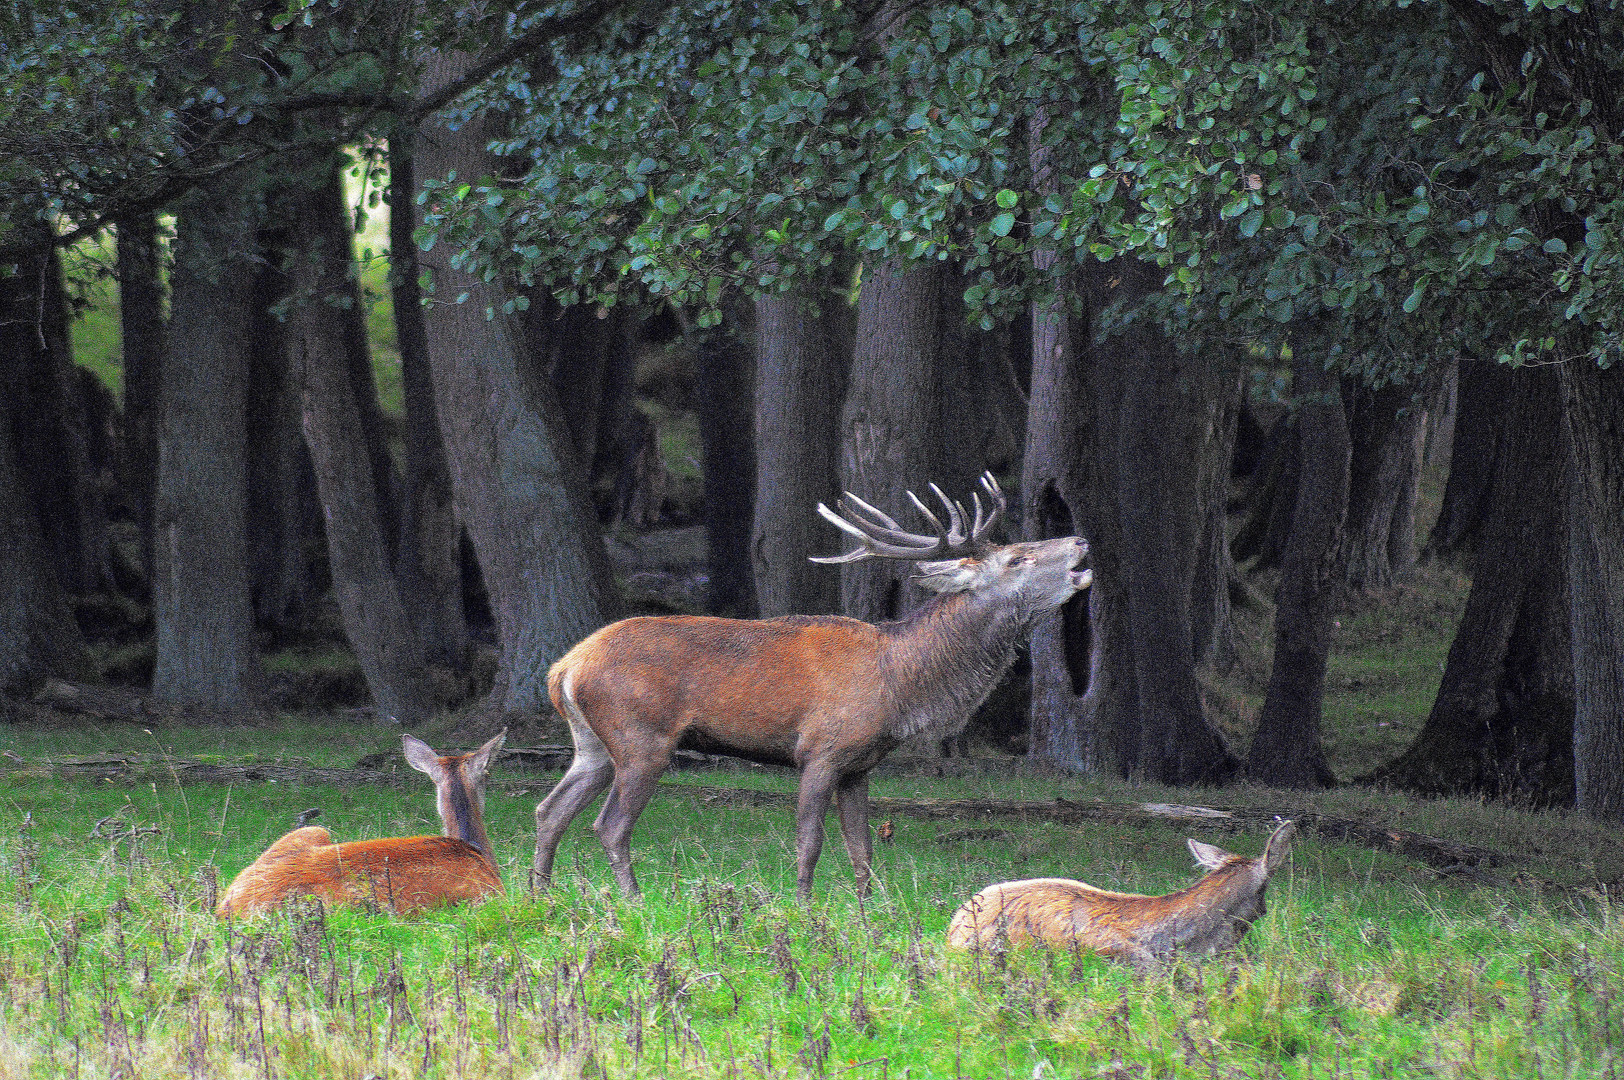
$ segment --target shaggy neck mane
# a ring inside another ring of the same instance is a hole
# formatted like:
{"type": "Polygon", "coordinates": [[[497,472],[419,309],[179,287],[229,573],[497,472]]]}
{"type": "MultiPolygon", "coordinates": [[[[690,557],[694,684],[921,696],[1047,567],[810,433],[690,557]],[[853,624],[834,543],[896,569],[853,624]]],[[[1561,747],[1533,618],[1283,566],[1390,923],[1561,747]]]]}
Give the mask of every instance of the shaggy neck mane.
{"type": "Polygon", "coordinates": [[[994,600],[965,591],[936,596],[907,619],[879,626],[888,639],[881,672],[896,737],[904,739],[927,732],[943,735],[957,734],[1014,660],[1016,647],[1028,629],[1029,617],[1005,599],[994,600]]]}

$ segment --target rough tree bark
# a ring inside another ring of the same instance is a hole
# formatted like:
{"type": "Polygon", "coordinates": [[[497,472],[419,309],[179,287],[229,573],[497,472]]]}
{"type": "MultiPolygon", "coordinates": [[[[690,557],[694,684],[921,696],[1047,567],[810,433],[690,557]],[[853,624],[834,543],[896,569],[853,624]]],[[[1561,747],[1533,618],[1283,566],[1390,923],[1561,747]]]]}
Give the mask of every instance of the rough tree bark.
{"type": "Polygon", "coordinates": [[[467,669],[471,643],[464,609],[460,546],[462,528],[455,511],[451,480],[434,401],[415,242],[414,163],[408,134],[396,133],[390,139],[390,284],[402,371],[404,415],[404,463],[401,554],[396,565],[402,591],[422,638],[427,659],[459,672],[467,669]]]}
{"type": "Polygon", "coordinates": [[[111,585],[106,509],[92,475],[86,411],[72,358],[68,311],[61,262],[47,230],[26,224],[16,231],[40,243],[37,256],[14,268],[11,305],[22,304],[14,323],[11,386],[17,405],[12,415],[12,438],[18,459],[29,463],[22,477],[38,517],[46,552],[62,588],[72,596],[98,592],[111,585]]]}
{"type": "Polygon", "coordinates": [[[198,192],[180,208],[172,283],[170,349],[164,360],[160,404],[158,484],[154,520],[156,542],[154,698],[163,702],[232,709],[251,705],[259,684],[259,666],[254,647],[247,555],[246,498],[246,404],[252,271],[236,253],[255,251],[254,231],[240,193],[225,187],[198,192]]]}
{"type": "Polygon", "coordinates": [[[1565,491],[1566,468],[1560,444],[1561,391],[1556,373],[1549,367],[1497,368],[1470,375],[1463,363],[1462,380],[1494,388],[1498,412],[1477,414],[1472,422],[1493,427],[1487,433],[1457,427],[1462,447],[1480,442],[1495,449],[1480,471],[1486,478],[1471,565],[1473,584],[1450,650],[1438,693],[1425,725],[1405,753],[1376,772],[1371,779],[1428,794],[1514,795],[1542,805],[1573,803],[1574,673],[1570,640],[1565,491]]]}
{"type": "Polygon", "coordinates": [[[408,616],[390,560],[390,538],[394,532],[384,510],[389,479],[380,483],[371,445],[378,425],[369,426],[360,393],[373,390],[370,377],[358,387],[350,356],[354,349],[348,315],[355,303],[350,234],[335,172],[328,182],[289,200],[288,210],[299,223],[304,241],[288,253],[293,302],[290,367],[299,396],[302,426],[321,498],[333,585],[344,626],[379,716],[411,727],[422,723],[433,711],[433,693],[421,639],[408,616]]]}
{"type": "Polygon", "coordinates": [[[840,416],[849,359],[838,324],[842,302],[816,282],[801,282],[787,292],[756,299],[755,428],[757,470],[750,552],[758,607],[762,616],[837,613],[840,609],[840,575],[807,560],[810,555],[835,553],[840,540],[813,510],[819,502],[833,505],[839,493],[840,416]]]}
{"type": "Polygon", "coordinates": [[[1624,372],[1615,367],[1604,371],[1586,360],[1558,365],[1564,400],[1562,431],[1569,461],[1569,537],[1567,559],[1571,597],[1572,660],[1575,684],[1574,747],[1576,808],[1594,817],[1624,819],[1624,512],[1624,372]]]}
{"type": "Polygon", "coordinates": [[[1294,389],[1298,400],[1297,421],[1301,464],[1294,515],[1277,595],[1274,656],[1269,685],[1247,761],[1247,775],[1259,783],[1292,788],[1332,787],[1336,780],[1326,758],[1320,736],[1325,674],[1337,601],[1342,589],[1342,537],[1348,502],[1351,440],[1336,380],[1305,349],[1295,360],[1294,389]]]}
{"type": "Polygon", "coordinates": [[[93,674],[84,643],[55,572],[46,554],[38,518],[13,448],[14,409],[27,400],[16,385],[29,366],[25,360],[40,346],[38,275],[25,266],[0,267],[0,693],[28,694],[47,676],[84,679],[93,674]]]}
{"type": "MultiPolygon", "coordinates": [[[[1021,481],[1023,535],[1028,541],[1078,532],[1072,508],[1089,490],[1083,470],[1090,425],[1081,360],[1076,347],[1065,294],[1069,283],[1060,281],[1055,299],[1031,306],[1032,364],[1021,481]]],[[[1090,755],[1085,697],[1089,684],[1088,673],[1090,591],[1078,595],[1034,629],[1030,649],[1029,755],[1037,759],[1072,768],[1094,771],[1103,764],[1090,755]]],[[[1056,192],[1057,181],[1051,165],[1051,152],[1041,139],[1049,118],[1041,108],[1028,124],[1034,185],[1039,192],[1056,192]]],[[[1053,273],[1058,259],[1053,250],[1040,248],[1032,257],[1039,273],[1053,273]]]]}
{"type": "MultiPolygon", "coordinates": [[[[418,258],[432,272],[438,296],[427,317],[429,356],[442,431],[445,437],[457,504],[481,563],[498,627],[501,656],[496,697],[508,711],[540,712],[549,707],[544,680],[550,663],[613,614],[612,587],[603,547],[593,518],[585,473],[570,444],[567,425],[552,386],[521,358],[519,335],[500,312],[504,299],[497,287],[452,266],[454,252],[439,244],[418,258]],[[469,302],[451,302],[465,292],[469,302]]],[[[454,130],[431,117],[417,133],[415,161],[420,178],[478,178],[496,171],[486,147],[492,133],[487,120],[463,124],[454,130]]],[[[469,55],[428,48],[423,55],[422,93],[426,98],[458,78],[472,65],[469,55]]]]}
{"type": "Polygon", "coordinates": [[[1417,440],[1422,432],[1423,411],[1414,402],[1416,387],[1392,382],[1376,390],[1353,378],[1346,378],[1342,389],[1353,447],[1347,512],[1345,570],[1348,586],[1360,590],[1388,589],[1396,579],[1396,571],[1414,564],[1413,510],[1414,486],[1420,465],[1417,440]],[[1406,524],[1411,531],[1407,537],[1399,533],[1406,524]]]}
{"type": "Polygon", "coordinates": [[[1501,423],[1512,377],[1509,368],[1491,361],[1463,358],[1457,362],[1457,401],[1449,469],[1439,515],[1430,533],[1422,557],[1461,561],[1471,555],[1486,519],[1486,503],[1493,479],[1492,468],[1502,459],[1497,440],[1505,435],[1505,425],[1501,423]]]}
{"type": "Polygon", "coordinates": [[[703,497],[709,580],[705,605],[710,613],[750,618],[756,614],[749,548],[753,517],[751,498],[754,490],[756,464],[751,412],[752,392],[751,349],[739,304],[730,305],[730,318],[721,326],[702,332],[695,348],[697,364],[696,399],[702,445],[703,497]]]}
{"type": "MultiPolygon", "coordinates": [[[[949,484],[942,471],[947,460],[938,418],[941,399],[941,316],[944,271],[932,262],[910,266],[886,265],[865,276],[859,296],[851,376],[841,417],[842,442],[840,475],[842,486],[916,530],[927,527],[913,518],[905,491],[920,490],[931,480],[949,484]]],[[[897,560],[864,560],[841,567],[842,608],[848,616],[870,622],[893,620],[922,603],[926,595],[909,581],[913,564],[897,560]]]]}
{"type": "MultiPolygon", "coordinates": [[[[1117,387],[1115,424],[1101,427],[1095,452],[1105,493],[1101,515],[1115,518],[1115,536],[1091,527],[1117,546],[1115,559],[1096,559],[1096,583],[1107,568],[1120,575],[1123,593],[1114,613],[1110,592],[1101,597],[1104,618],[1122,617],[1123,626],[1098,628],[1096,649],[1131,646],[1131,675],[1137,727],[1132,743],[1123,743],[1122,717],[1111,718],[1119,748],[1128,751],[1119,766],[1157,781],[1180,784],[1223,781],[1239,766],[1203,713],[1195,671],[1191,609],[1194,562],[1205,517],[1199,491],[1200,457],[1214,371],[1180,355],[1172,342],[1142,323],[1135,323],[1090,347],[1095,392],[1117,387]]],[[[1160,288],[1156,269],[1132,260],[1115,260],[1106,272],[1092,270],[1082,290],[1091,311],[1100,312],[1121,294],[1134,300],[1160,288]]],[[[1120,655],[1114,662],[1123,678],[1128,678],[1120,655]]],[[[1113,689],[1115,696],[1129,693],[1126,685],[1113,689]]],[[[1112,408],[1102,395],[1096,407],[1112,408]]]]}
{"type": "Polygon", "coordinates": [[[159,371],[166,347],[157,217],[149,213],[121,220],[117,229],[117,265],[123,369],[123,435],[121,484],[137,527],[142,567],[150,587],[153,570],[153,508],[157,468],[157,423],[159,371]]]}

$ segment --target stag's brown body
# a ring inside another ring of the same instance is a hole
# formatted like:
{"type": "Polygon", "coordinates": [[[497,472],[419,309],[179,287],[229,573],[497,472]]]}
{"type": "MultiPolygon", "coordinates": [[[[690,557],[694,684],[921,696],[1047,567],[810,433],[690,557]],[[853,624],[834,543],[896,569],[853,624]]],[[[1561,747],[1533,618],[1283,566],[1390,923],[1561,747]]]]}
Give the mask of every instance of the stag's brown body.
{"type": "MultiPolygon", "coordinates": [[[[935,538],[901,532],[890,518],[847,496],[875,519],[847,508],[862,529],[820,507],[826,516],[865,543],[838,562],[871,556],[918,560],[922,584],[940,594],[907,620],[877,625],[833,616],[796,616],[755,621],[700,617],[646,617],[626,620],[596,631],[552,666],[548,684],[552,702],[571,727],[576,756],[562,781],[537,808],[536,884],[549,881],[556,849],[567,824],[606,786],[610,791],[594,826],[624,893],[637,894],[629,853],[629,833],[676,748],[686,748],[799,768],[801,775],[797,814],[797,892],[806,899],[823,840],[823,818],[834,801],[860,893],[867,891],[872,851],[867,821],[867,772],[900,741],[922,733],[955,734],[990,691],[1035,621],[1089,584],[1089,572],[1077,570],[1087,546],[1076,536],[993,548],[983,540],[997,513],[983,522],[979,504],[969,538],[960,533],[962,508],[947,503],[954,524],[935,538]],[[925,562],[923,556],[947,552],[970,556],[925,562]]],[[[1002,495],[988,478],[986,488],[1002,504],[1002,495]]]]}
{"type": "Polygon", "coordinates": [[[965,949],[986,948],[1004,939],[1012,944],[1031,942],[1069,950],[1080,949],[1142,965],[1158,963],[1176,954],[1203,956],[1232,947],[1265,911],[1264,892],[1270,877],[1285,857],[1296,828],[1289,821],[1277,829],[1258,858],[1240,857],[1210,845],[1189,841],[1193,855],[1212,872],[1188,888],[1158,897],[1104,891],[1075,880],[1051,878],[1025,880],[992,885],[974,896],[956,912],[948,928],[948,944],[965,949]]]}
{"type": "Polygon", "coordinates": [[[505,892],[494,862],[482,815],[484,778],[490,758],[502,744],[504,732],[471,754],[440,757],[413,736],[404,736],[407,761],[436,781],[437,804],[446,835],[386,838],[334,844],[327,829],[313,825],[298,828],[280,838],[233,879],[217,906],[216,915],[239,917],[269,912],[291,898],[312,896],[329,905],[360,906],[404,914],[463,901],[476,901],[505,892]]]}

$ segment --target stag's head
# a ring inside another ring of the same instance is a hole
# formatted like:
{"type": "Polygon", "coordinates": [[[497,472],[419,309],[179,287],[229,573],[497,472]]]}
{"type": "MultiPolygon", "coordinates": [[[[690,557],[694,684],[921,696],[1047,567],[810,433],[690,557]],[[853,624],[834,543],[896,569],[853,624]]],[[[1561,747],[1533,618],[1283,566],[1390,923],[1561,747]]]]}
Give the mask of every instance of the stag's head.
{"type": "Polygon", "coordinates": [[[1076,536],[996,546],[988,538],[1008,503],[992,473],[986,473],[980,481],[992,504],[984,508],[979,493],[972,493],[973,517],[960,502],[948,498],[934,482],[929,486],[945,508],[946,523],[910,490],[907,497],[935,530],[935,536],[908,532],[888,515],[849,492],[842,497],[839,513],[820,503],[817,510],[827,520],[858,540],[861,546],[840,556],[814,557],[814,562],[841,564],[872,558],[914,560],[920,571],[919,584],[938,593],[969,592],[996,602],[1007,602],[1034,616],[1055,609],[1092,582],[1092,571],[1081,566],[1089,551],[1086,541],[1076,536]]]}

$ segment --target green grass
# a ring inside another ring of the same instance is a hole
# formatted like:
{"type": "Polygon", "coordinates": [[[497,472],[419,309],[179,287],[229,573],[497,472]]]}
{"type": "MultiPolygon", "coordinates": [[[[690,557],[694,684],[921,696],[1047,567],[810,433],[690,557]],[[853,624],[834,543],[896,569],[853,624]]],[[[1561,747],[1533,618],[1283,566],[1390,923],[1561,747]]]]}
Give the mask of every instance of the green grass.
{"type": "MultiPolygon", "coordinates": [[[[1008,839],[943,841],[965,822],[896,820],[896,843],[877,847],[878,895],[859,905],[838,840],[826,848],[812,906],[793,904],[793,819],[786,807],[709,806],[693,785],[789,788],[786,776],[751,770],[678,774],[656,796],[633,841],[645,901],[621,901],[584,814],[562,845],[555,888],[536,897],[525,893],[534,804],[552,777],[499,772],[486,806],[509,897],[406,921],[355,911],[291,910],[266,921],[226,927],[207,912],[213,892],[312,805],[339,839],[436,832],[431,792],[414,773],[402,787],[67,781],[15,772],[0,777],[0,1078],[84,1075],[313,1077],[660,1076],[1176,1076],[1603,1076],[1616,1067],[1624,1014],[1624,933],[1611,906],[1577,892],[1549,901],[1528,888],[1473,888],[1386,854],[1304,838],[1270,893],[1270,910],[1233,955],[1144,977],[1098,959],[1027,950],[968,957],[945,950],[941,935],[956,904],[991,881],[1048,874],[1078,876],[1104,887],[1161,893],[1193,880],[1181,828],[998,822],[1008,839]],[[105,834],[133,826],[160,830],[117,842],[105,834]]],[[[1623,870],[1617,837],[1569,818],[1464,804],[1410,804],[1387,797],[1384,811],[1542,851],[1540,871],[1588,852],[1623,870]]],[[[201,753],[211,744],[263,759],[279,741],[298,755],[335,759],[393,744],[397,737],[376,727],[283,722],[273,732],[104,729],[99,749],[201,753]]],[[[1158,790],[1015,772],[1001,779],[880,778],[875,794],[1156,798],[1158,790]]],[[[78,752],[83,737],[4,730],[13,753],[78,752]]],[[[1372,810],[1372,793],[1331,793],[1326,811],[1372,810]]],[[[1254,854],[1262,836],[1197,835],[1254,854]]],[[[1280,798],[1280,792],[1225,791],[1229,801],[1280,798]]]]}

